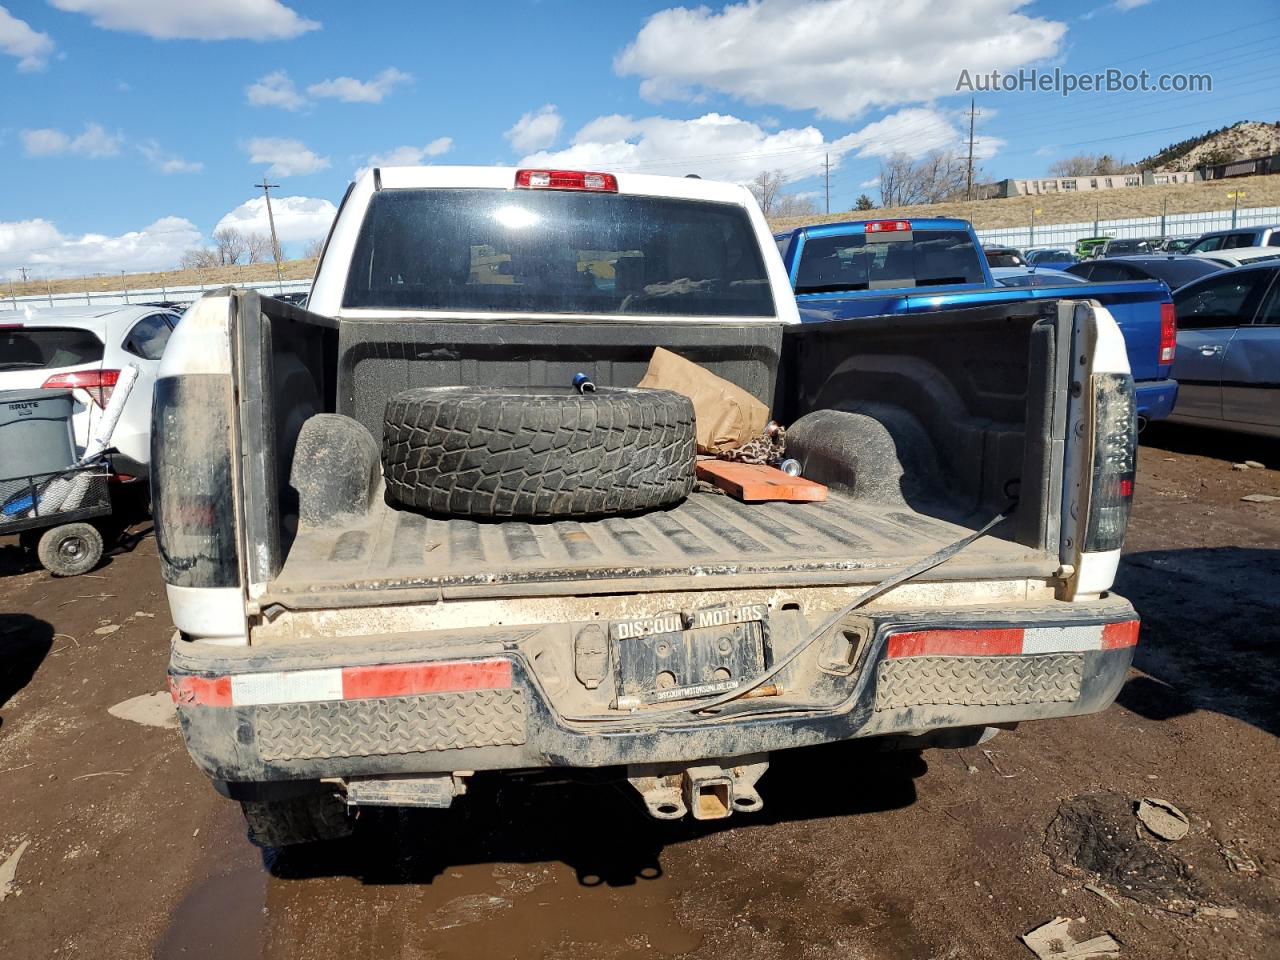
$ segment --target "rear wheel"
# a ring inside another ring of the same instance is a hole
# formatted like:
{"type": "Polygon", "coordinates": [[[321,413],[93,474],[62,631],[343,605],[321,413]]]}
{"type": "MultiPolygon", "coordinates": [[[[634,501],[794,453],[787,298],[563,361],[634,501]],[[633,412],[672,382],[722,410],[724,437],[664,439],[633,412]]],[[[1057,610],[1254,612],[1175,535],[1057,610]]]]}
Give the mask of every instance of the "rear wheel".
{"type": "Polygon", "coordinates": [[[251,843],[263,847],[280,847],[342,838],[350,834],[353,828],[353,820],[347,815],[346,806],[336,795],[326,793],[298,796],[281,799],[241,801],[251,843]]]}
{"type": "Polygon", "coordinates": [[[40,537],[37,546],[37,555],[42,566],[56,576],[73,576],[86,573],[94,568],[101,559],[104,547],[102,536],[96,528],[88,523],[78,522],[51,528],[40,537]]]}

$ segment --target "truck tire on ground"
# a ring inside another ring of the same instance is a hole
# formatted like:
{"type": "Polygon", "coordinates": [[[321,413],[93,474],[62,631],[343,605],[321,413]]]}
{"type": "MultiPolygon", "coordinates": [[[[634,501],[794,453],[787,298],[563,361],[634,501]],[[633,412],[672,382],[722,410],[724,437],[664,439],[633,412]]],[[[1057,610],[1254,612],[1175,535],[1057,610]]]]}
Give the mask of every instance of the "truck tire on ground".
{"type": "Polygon", "coordinates": [[[437,513],[482,517],[580,517],[631,512],[667,505],[685,498],[693,488],[696,454],[693,405],[687,397],[669,390],[605,388],[579,395],[566,388],[443,387],[413,389],[390,398],[385,413],[382,457],[388,498],[402,505],[437,513]]]}
{"type": "Polygon", "coordinates": [[[94,568],[101,559],[104,547],[102,534],[89,523],[77,522],[51,528],[41,535],[36,548],[38,559],[42,566],[55,576],[73,576],[86,573],[94,568]]]}
{"type": "Polygon", "coordinates": [[[326,793],[305,795],[273,800],[240,801],[248,828],[249,841],[260,847],[280,847],[343,838],[353,831],[353,821],[347,814],[345,804],[335,795],[326,793]]]}

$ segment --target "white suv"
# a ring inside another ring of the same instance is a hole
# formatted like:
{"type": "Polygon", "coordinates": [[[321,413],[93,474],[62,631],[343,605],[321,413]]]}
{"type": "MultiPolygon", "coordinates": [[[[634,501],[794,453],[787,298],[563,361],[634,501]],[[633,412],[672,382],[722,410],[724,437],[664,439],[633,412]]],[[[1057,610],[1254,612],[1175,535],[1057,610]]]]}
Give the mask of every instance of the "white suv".
{"type": "Polygon", "coordinates": [[[152,392],[159,361],[179,315],[167,306],[133,305],[114,307],[61,308],[0,315],[0,390],[41,388],[70,389],[74,393],[73,424],[77,453],[82,451],[98,418],[103,412],[122,371],[130,363],[140,371],[110,443],[120,452],[113,458],[116,471],[127,478],[143,478],[149,474],[152,392]]]}

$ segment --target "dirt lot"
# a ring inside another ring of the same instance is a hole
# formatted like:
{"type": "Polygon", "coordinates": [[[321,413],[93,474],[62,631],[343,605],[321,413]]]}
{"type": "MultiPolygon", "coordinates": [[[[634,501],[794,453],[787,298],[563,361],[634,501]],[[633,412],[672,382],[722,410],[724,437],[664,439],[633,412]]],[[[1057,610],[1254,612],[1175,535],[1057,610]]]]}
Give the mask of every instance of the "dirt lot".
{"type": "Polygon", "coordinates": [[[245,842],[237,806],[218,798],[189,762],[176,730],[118,719],[107,708],[161,689],[170,627],[149,535],[89,577],[58,581],[28,567],[8,540],[0,542],[0,865],[21,849],[8,897],[0,866],[0,954],[8,960],[57,956],[193,958],[612,958],[690,956],[866,960],[956,960],[1032,956],[1016,937],[1055,916],[1083,917],[1082,932],[1114,934],[1125,958],[1280,958],[1280,504],[1241,503],[1245,493],[1280,494],[1280,471],[1232,471],[1231,462],[1248,458],[1280,467],[1280,445],[1165,430],[1142,448],[1138,499],[1120,586],[1145,618],[1136,668],[1115,707],[1099,716],[1022,726],[979,749],[896,755],[837,747],[779,756],[761,784],[766,810],[710,825],[653,823],[618,788],[477,781],[466,803],[445,814],[366,815],[352,840],[331,851],[261,854],[245,842]],[[1144,795],[1165,798],[1189,815],[1190,833],[1176,844],[1158,841],[1136,828],[1131,805],[1144,795]]]}

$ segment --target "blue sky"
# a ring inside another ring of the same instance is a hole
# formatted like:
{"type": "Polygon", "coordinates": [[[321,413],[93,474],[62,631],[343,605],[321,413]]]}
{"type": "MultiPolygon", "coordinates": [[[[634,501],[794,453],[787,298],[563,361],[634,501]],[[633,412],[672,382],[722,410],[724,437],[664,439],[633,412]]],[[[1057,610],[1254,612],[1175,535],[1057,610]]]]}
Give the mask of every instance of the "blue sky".
{"type": "Polygon", "coordinates": [[[0,200],[0,278],[25,265],[37,276],[168,267],[220,225],[266,228],[250,185],[266,173],[281,186],[277,217],[290,252],[322,233],[350,177],[370,162],[535,163],[748,180],[763,169],[783,170],[794,192],[820,191],[823,155],[832,156],[832,209],[847,209],[861,191],[878,198],[874,181],[886,153],[964,148],[968,95],[954,91],[958,73],[1035,67],[1080,72],[1106,69],[1212,73],[1212,93],[978,93],[979,150],[987,177],[1040,175],[1055,159],[1078,152],[1110,152],[1130,160],[1205,129],[1245,119],[1274,121],[1280,13],[1273,0],[1236,0],[1228,17],[1207,17],[1200,2],[1119,0],[1094,5],[986,0],[775,0],[682,7],[671,3],[516,0],[487,4],[285,0],[0,0],[0,174],[8,187],[0,200]]]}

